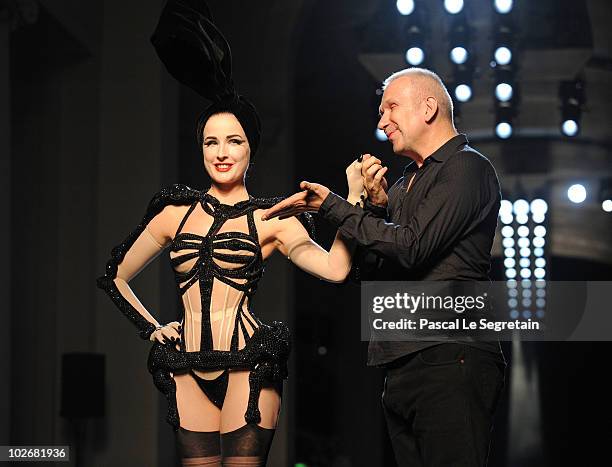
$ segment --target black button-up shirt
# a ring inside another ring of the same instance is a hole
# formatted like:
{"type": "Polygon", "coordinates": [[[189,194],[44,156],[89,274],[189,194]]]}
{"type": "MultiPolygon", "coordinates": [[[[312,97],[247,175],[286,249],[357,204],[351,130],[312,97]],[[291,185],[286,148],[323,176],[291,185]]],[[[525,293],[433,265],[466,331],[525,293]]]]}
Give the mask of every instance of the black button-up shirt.
{"type": "MultiPolygon", "coordinates": [[[[360,247],[383,258],[375,280],[442,280],[446,281],[457,280],[487,281],[491,260],[490,252],[495,232],[501,197],[500,188],[496,173],[488,159],[469,146],[465,135],[456,135],[426,159],[420,168],[414,161],[406,167],[403,176],[389,189],[387,210],[368,203],[364,211],[331,192],[320,208],[320,214],[338,228],[345,237],[355,240],[360,247]],[[408,187],[413,174],[412,184],[408,187]]],[[[403,356],[440,342],[371,342],[369,346],[368,365],[383,365],[403,356]]],[[[471,342],[469,344],[494,352],[499,352],[499,343],[471,342]]]]}

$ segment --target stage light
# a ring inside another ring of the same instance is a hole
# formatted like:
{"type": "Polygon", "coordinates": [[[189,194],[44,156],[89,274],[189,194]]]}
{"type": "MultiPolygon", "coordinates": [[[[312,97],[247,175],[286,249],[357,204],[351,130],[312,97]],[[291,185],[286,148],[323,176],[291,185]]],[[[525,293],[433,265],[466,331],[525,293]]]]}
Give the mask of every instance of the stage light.
{"type": "Polygon", "coordinates": [[[543,279],[545,276],[545,269],[541,268],[536,268],[534,271],[534,276],[538,279],[543,279]]]}
{"type": "Polygon", "coordinates": [[[523,317],[526,319],[530,319],[532,315],[532,312],[529,310],[524,310],[523,313],[523,317]]]}
{"type": "Polygon", "coordinates": [[[535,284],[537,289],[545,289],[546,285],[546,281],[542,280],[536,280],[535,284]]]}
{"type": "Polygon", "coordinates": [[[508,292],[509,297],[517,297],[518,295],[518,291],[514,288],[510,288],[509,287],[508,292]]]}
{"type": "Polygon", "coordinates": [[[505,139],[509,138],[512,134],[513,130],[512,131],[512,126],[510,123],[506,122],[501,122],[497,124],[496,129],[496,134],[499,138],[504,139],[505,139]]]}
{"type": "Polygon", "coordinates": [[[463,64],[467,61],[468,57],[468,53],[467,49],[461,46],[457,46],[452,49],[450,53],[450,58],[453,63],[458,64],[463,64]]]}
{"type": "Polygon", "coordinates": [[[510,248],[514,247],[515,243],[514,239],[509,237],[507,237],[502,240],[502,244],[504,248],[510,248]]]}
{"type": "Polygon", "coordinates": [[[544,255],[544,251],[542,247],[538,247],[534,248],[534,256],[539,257],[543,257],[544,255]]]}
{"type": "Polygon", "coordinates": [[[606,212],[612,212],[612,200],[608,199],[602,202],[602,209],[606,212]]]}
{"type": "Polygon", "coordinates": [[[515,269],[506,269],[505,273],[506,277],[510,279],[514,279],[515,278],[517,274],[515,269]]]}
{"type": "Polygon", "coordinates": [[[531,253],[531,250],[528,248],[521,248],[519,252],[520,256],[523,257],[529,257],[531,253]]]}
{"type": "Polygon", "coordinates": [[[530,298],[532,295],[532,293],[530,289],[524,289],[522,292],[522,296],[525,298],[530,298]]]}
{"type": "Polygon", "coordinates": [[[507,65],[511,62],[512,58],[512,53],[509,48],[504,46],[500,46],[495,50],[494,55],[495,60],[497,65],[507,65]]]}
{"type": "Polygon", "coordinates": [[[507,257],[514,257],[516,254],[516,252],[514,248],[506,248],[504,251],[504,256],[507,257]]]}
{"type": "Polygon", "coordinates": [[[517,288],[517,284],[516,280],[509,280],[505,282],[507,283],[506,284],[508,289],[515,289],[517,288]]]}
{"type": "Polygon", "coordinates": [[[500,216],[500,219],[503,224],[510,224],[513,222],[513,218],[512,215],[502,215],[504,216],[500,216]]]}
{"type": "Polygon", "coordinates": [[[545,244],[545,239],[542,237],[535,237],[533,240],[533,246],[536,248],[543,248],[545,244]]]}
{"type": "Polygon", "coordinates": [[[531,270],[526,268],[520,270],[520,274],[523,279],[527,279],[531,277],[531,270]]]}
{"type": "Polygon", "coordinates": [[[517,232],[520,238],[521,237],[527,237],[529,234],[529,229],[527,226],[523,225],[522,224],[519,228],[518,226],[517,232]]]}
{"type": "Polygon", "coordinates": [[[525,215],[529,213],[530,207],[529,203],[526,200],[522,199],[517,199],[513,204],[513,210],[516,215],[525,215]]]}
{"type": "Polygon", "coordinates": [[[511,310],[510,315],[511,319],[518,319],[519,315],[519,313],[516,309],[512,309],[514,310],[511,310]]]}
{"type": "Polygon", "coordinates": [[[544,268],[546,265],[546,260],[543,258],[536,258],[535,262],[535,266],[539,268],[544,268]]]}
{"type": "Polygon", "coordinates": [[[537,237],[544,237],[546,234],[546,228],[544,227],[545,226],[539,225],[534,228],[534,235],[537,237]]]}
{"type": "Polygon", "coordinates": [[[526,248],[530,246],[530,241],[529,239],[525,237],[520,237],[522,238],[519,238],[517,243],[520,248],[526,248]]]}
{"type": "Polygon", "coordinates": [[[508,307],[510,308],[514,308],[518,306],[518,300],[512,298],[508,300],[508,307]]]}
{"type": "MultiPolygon", "coordinates": [[[[544,298],[546,295],[546,289],[544,288],[537,288],[536,292],[536,296],[539,298],[544,298]]],[[[539,281],[536,281],[536,285],[537,287],[537,282],[539,281]]]]}
{"type": "Polygon", "coordinates": [[[384,131],[378,128],[377,128],[375,132],[375,135],[377,140],[382,142],[387,140],[388,139],[384,131]]]}
{"type": "Polygon", "coordinates": [[[519,262],[520,267],[523,268],[529,268],[531,263],[529,259],[530,258],[522,257],[519,262]]]}
{"type": "Polygon", "coordinates": [[[445,0],[444,2],[444,6],[447,12],[451,14],[456,14],[460,12],[463,8],[464,4],[464,0],[445,0]]]}
{"type": "Polygon", "coordinates": [[[528,216],[525,214],[520,214],[516,216],[516,222],[520,224],[527,224],[528,220],[528,216]]]}
{"type": "Polygon", "coordinates": [[[585,200],[587,195],[586,190],[584,186],[580,184],[575,184],[570,186],[567,192],[568,197],[570,201],[577,204],[581,203],[585,200]]]}
{"type": "Polygon", "coordinates": [[[562,122],[562,132],[567,136],[572,137],[577,135],[579,131],[579,127],[577,122],[575,120],[569,119],[562,122]]]}
{"type": "Polygon", "coordinates": [[[514,229],[510,226],[504,226],[501,231],[503,237],[512,237],[514,234],[514,229]]]}
{"type": "Polygon", "coordinates": [[[544,308],[546,304],[546,300],[544,299],[537,299],[536,302],[536,306],[539,308],[544,308]]]}
{"type": "Polygon", "coordinates": [[[531,287],[531,281],[527,279],[523,279],[522,281],[521,279],[521,287],[523,287],[523,289],[526,289],[531,287]]]}
{"type": "Polygon", "coordinates": [[[526,307],[530,307],[532,303],[531,299],[527,298],[526,298],[522,300],[522,306],[526,307]]]}
{"type": "Polygon", "coordinates": [[[505,14],[509,13],[512,9],[513,5],[513,0],[494,0],[494,6],[496,11],[500,14],[505,14]]]}
{"type": "Polygon", "coordinates": [[[511,100],[513,96],[513,88],[510,84],[506,83],[499,83],[495,89],[495,95],[498,100],[502,102],[507,102],[511,100]]]}
{"type": "Polygon", "coordinates": [[[459,84],[455,89],[455,96],[459,102],[466,102],[470,100],[472,96],[472,91],[471,87],[465,84],[459,84]]]}
{"type": "Polygon", "coordinates": [[[512,215],[512,209],[513,205],[512,204],[509,200],[503,199],[502,201],[501,199],[499,213],[501,216],[508,215],[512,215]]]}
{"type": "Polygon", "coordinates": [[[407,50],[406,55],[406,60],[410,65],[417,66],[424,62],[425,54],[422,48],[418,47],[412,47],[407,50]]]}
{"type": "Polygon", "coordinates": [[[542,214],[543,215],[547,213],[548,207],[547,202],[542,199],[536,199],[531,202],[530,206],[531,210],[534,215],[538,214],[542,214]]]}
{"type": "Polygon", "coordinates": [[[584,81],[577,79],[572,81],[561,81],[559,88],[559,96],[561,100],[561,131],[565,136],[572,137],[577,136],[580,132],[580,123],[582,108],[585,101],[584,81]]]}
{"type": "Polygon", "coordinates": [[[534,213],[532,216],[533,221],[536,223],[540,223],[544,222],[545,218],[545,215],[540,213],[534,213]]]}
{"type": "Polygon", "coordinates": [[[513,268],[516,266],[516,262],[514,258],[505,258],[504,262],[504,266],[507,268],[513,268]]]}
{"type": "Polygon", "coordinates": [[[415,7],[414,0],[397,0],[396,4],[398,12],[403,15],[409,15],[413,12],[415,7]]]}

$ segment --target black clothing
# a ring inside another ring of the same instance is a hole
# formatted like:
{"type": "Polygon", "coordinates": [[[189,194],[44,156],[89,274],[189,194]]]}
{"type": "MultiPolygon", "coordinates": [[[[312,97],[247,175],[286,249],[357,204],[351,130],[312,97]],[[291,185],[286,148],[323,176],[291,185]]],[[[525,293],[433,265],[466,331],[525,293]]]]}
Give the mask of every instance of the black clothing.
{"type": "MultiPolygon", "coordinates": [[[[261,388],[271,383],[280,386],[287,375],[286,364],[290,350],[289,329],[279,321],[267,326],[258,319],[251,308],[251,301],[264,270],[264,264],[253,215],[253,210],[271,207],[282,198],[262,199],[251,198],[232,205],[223,204],[206,192],[194,190],[184,185],[175,185],[160,191],[151,201],[143,220],[124,242],[112,250],[112,258],[107,262],[106,274],[98,279],[98,286],[107,292],[117,306],[140,330],[141,337],[147,340],[155,329],[154,325],[145,319],[120,292],[114,281],[119,265],[136,240],[144,231],[149,222],[168,205],[190,205],[168,249],[173,252],[185,252],[170,259],[174,271],[178,293],[182,295],[195,285],[199,287],[201,317],[199,350],[185,351],[185,303],[179,299],[181,328],[181,350],[176,350],[173,343],[162,345],[156,342],[149,353],[148,366],[156,386],[167,398],[169,405],[167,420],[177,430],[180,422],[176,402],[176,386],[171,374],[193,370],[208,371],[235,368],[252,370],[249,376],[250,394],[245,419],[247,423],[258,423],[260,419],[258,401],[261,388]],[[234,310],[229,350],[214,349],[210,319],[212,287],[215,281],[222,283],[242,294],[234,310]],[[215,220],[204,235],[182,231],[185,222],[198,205],[215,220]],[[234,231],[220,232],[227,219],[245,218],[248,232],[234,231]],[[178,267],[191,260],[195,260],[189,269],[181,272],[178,267]],[[246,344],[239,349],[240,338],[246,344]],[[231,255],[228,251],[238,252],[231,255]]],[[[227,383],[223,376],[206,383],[205,393],[210,393],[213,403],[222,405],[227,383]]],[[[301,217],[307,228],[313,227],[311,217],[301,217]]]]}
{"type": "MultiPolygon", "coordinates": [[[[490,252],[495,232],[501,197],[499,184],[494,168],[485,157],[467,145],[466,135],[456,135],[428,157],[419,169],[414,161],[407,166],[402,177],[389,189],[387,209],[373,207],[369,203],[366,210],[359,209],[331,192],[318,211],[347,238],[356,240],[361,248],[382,257],[382,264],[374,280],[398,280],[415,281],[428,280],[489,281],[490,252]],[[409,192],[406,189],[414,176],[409,192]]],[[[402,356],[436,344],[436,342],[371,342],[369,348],[368,365],[384,365],[402,356]]],[[[499,343],[469,342],[474,346],[500,354],[499,343]]]]}
{"type": "Polygon", "coordinates": [[[385,416],[398,467],[447,467],[451,466],[481,467],[487,464],[493,417],[504,383],[505,364],[497,359],[495,354],[464,344],[447,343],[430,347],[403,357],[393,362],[387,372],[382,400],[385,416]]]}
{"type": "Polygon", "coordinates": [[[196,140],[202,149],[202,132],[208,118],[215,114],[227,112],[235,115],[244,130],[250,146],[251,162],[254,158],[261,140],[261,122],[255,107],[245,97],[238,94],[233,81],[231,51],[228,43],[219,29],[214,25],[209,8],[204,0],[169,0],[162,11],[157,27],[150,39],[160,59],[164,64],[169,73],[181,83],[189,87],[203,97],[212,102],[200,115],[196,129],[196,140]]]}

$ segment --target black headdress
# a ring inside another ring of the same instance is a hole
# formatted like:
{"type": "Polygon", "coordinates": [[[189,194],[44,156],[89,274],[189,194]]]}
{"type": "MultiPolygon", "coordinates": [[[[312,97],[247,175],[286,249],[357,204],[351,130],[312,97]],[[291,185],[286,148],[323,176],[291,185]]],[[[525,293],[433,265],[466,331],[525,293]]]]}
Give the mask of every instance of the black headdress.
{"type": "Polygon", "coordinates": [[[251,161],[255,155],[261,139],[261,122],[254,106],[243,96],[237,94],[232,77],[232,63],[230,47],[223,35],[213,23],[209,8],[203,0],[168,0],[161,14],[160,19],[151,41],[168,72],[181,83],[189,87],[212,103],[200,116],[196,129],[198,142],[202,146],[202,130],[209,117],[218,113],[228,112],[234,114],[244,129],[251,151],[251,161]]]}

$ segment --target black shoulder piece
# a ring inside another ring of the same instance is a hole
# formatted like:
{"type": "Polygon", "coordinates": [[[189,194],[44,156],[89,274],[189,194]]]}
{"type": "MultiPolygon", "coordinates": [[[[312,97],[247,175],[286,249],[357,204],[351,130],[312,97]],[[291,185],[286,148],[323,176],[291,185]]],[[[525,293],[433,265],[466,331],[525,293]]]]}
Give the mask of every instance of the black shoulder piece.
{"type": "MultiPolygon", "coordinates": [[[[303,213],[298,216],[296,216],[303,225],[312,239],[316,241],[316,232],[313,218],[310,213],[303,213]]],[[[281,197],[263,198],[254,198],[253,203],[259,208],[263,209],[267,209],[271,207],[287,198],[282,196],[281,197]]]]}
{"type": "Polygon", "coordinates": [[[175,184],[158,191],[150,201],[146,212],[142,220],[121,244],[112,249],[111,256],[106,265],[105,275],[97,278],[97,286],[106,292],[121,311],[139,329],[141,338],[148,339],[156,327],[143,317],[121,294],[114,282],[118,267],[128,251],[152,219],[168,205],[183,205],[190,204],[199,199],[200,192],[181,184],[175,184]]]}

